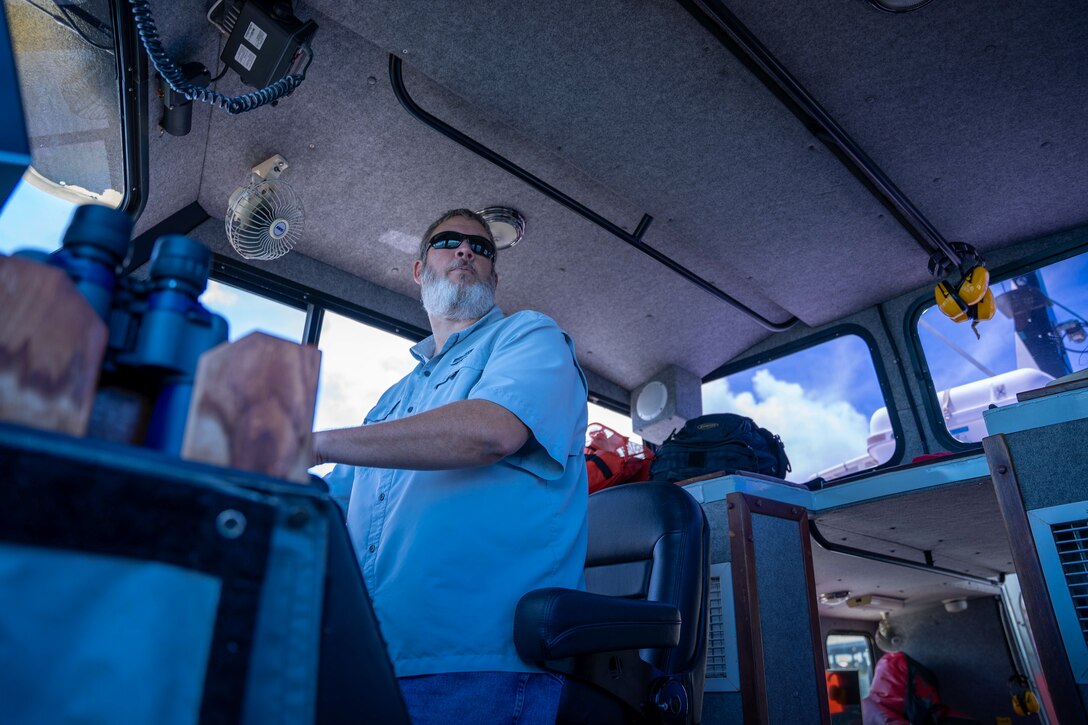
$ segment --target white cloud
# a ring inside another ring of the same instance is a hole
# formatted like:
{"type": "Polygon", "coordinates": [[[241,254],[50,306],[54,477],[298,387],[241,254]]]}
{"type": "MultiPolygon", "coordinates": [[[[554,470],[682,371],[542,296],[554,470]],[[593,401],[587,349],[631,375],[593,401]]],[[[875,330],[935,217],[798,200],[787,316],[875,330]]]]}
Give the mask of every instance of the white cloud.
{"type": "Polygon", "coordinates": [[[753,377],[753,392],[732,393],[725,378],[706,386],[704,396],[704,412],[733,412],[750,417],[760,425],[781,437],[794,471],[786,477],[792,481],[807,481],[821,471],[866,453],[866,440],[869,434],[868,419],[845,400],[835,400],[826,395],[816,395],[804,390],[801,385],[776,379],[767,369],[760,369],[753,377]]]}
{"type": "Polygon", "coordinates": [[[243,301],[243,293],[238,289],[210,279],[207,288],[200,297],[200,303],[213,311],[221,312],[234,307],[243,301]]]}
{"type": "Polygon", "coordinates": [[[360,425],[366,413],[377,401],[382,393],[411,370],[416,363],[408,351],[412,344],[409,340],[375,329],[336,314],[326,313],[323,325],[321,346],[322,356],[320,387],[315,423],[315,430],[355,426],[360,425]]]}

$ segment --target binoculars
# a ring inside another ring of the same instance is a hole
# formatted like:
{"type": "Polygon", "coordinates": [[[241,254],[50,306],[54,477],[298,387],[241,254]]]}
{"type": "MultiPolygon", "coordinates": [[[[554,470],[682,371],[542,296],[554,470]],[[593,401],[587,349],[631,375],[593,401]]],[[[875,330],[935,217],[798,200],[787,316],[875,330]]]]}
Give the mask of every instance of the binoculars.
{"type": "Polygon", "coordinates": [[[63,238],[62,249],[47,255],[34,251],[15,254],[62,268],[110,330],[101,379],[151,397],[154,401],[143,444],[175,455],[180,454],[198,359],[207,350],[228,340],[228,324],[224,318],[205,309],[197,300],[207,286],[212,254],[200,243],[180,235],[163,236],[155,241],[146,280],[122,274],[123,264],[129,253],[132,221],[126,213],[98,205],[79,206],[63,238]]]}

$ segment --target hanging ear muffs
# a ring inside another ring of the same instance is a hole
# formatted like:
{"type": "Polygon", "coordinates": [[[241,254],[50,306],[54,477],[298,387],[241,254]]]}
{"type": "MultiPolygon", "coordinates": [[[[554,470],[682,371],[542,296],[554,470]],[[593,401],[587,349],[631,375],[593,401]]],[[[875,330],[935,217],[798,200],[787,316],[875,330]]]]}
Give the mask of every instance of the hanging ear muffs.
{"type": "Polygon", "coordinates": [[[964,276],[958,290],[959,297],[968,305],[974,305],[980,302],[988,290],[989,272],[982,264],[980,259],[978,264],[969,268],[964,276]]]}
{"type": "Polygon", "coordinates": [[[980,301],[973,306],[974,314],[973,320],[982,321],[992,319],[996,312],[996,302],[992,290],[987,289],[980,301]]]}
{"type": "Polygon", "coordinates": [[[1013,708],[1015,713],[1020,716],[1026,716],[1040,712],[1041,707],[1033,692],[1029,690],[1021,695],[1013,696],[1013,708]]]}
{"type": "Polygon", "coordinates": [[[1008,679],[1013,709],[1016,715],[1023,717],[1040,712],[1041,707],[1025,676],[1016,673],[1008,679]]]}
{"type": "Polygon", "coordinates": [[[958,323],[966,320],[968,315],[968,306],[959,296],[948,282],[942,281],[935,286],[935,292],[936,304],[943,314],[958,323]]]}
{"type": "Polygon", "coordinates": [[[950,245],[960,258],[961,264],[957,266],[941,252],[935,253],[929,260],[929,271],[938,281],[934,293],[937,306],[943,314],[958,323],[970,319],[975,323],[992,318],[996,307],[989,289],[990,276],[983,259],[972,246],[962,242],[955,242],[950,245]]]}

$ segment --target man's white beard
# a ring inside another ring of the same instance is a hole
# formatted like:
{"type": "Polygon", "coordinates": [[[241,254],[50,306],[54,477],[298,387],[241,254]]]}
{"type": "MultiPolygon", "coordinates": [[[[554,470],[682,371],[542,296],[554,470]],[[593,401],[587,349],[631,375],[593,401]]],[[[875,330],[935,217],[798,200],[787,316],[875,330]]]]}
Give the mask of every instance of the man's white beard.
{"type": "Polygon", "coordinates": [[[424,309],[432,316],[452,320],[475,320],[485,315],[494,304],[495,278],[490,275],[471,285],[460,285],[450,280],[446,275],[452,270],[461,265],[455,263],[447,268],[441,275],[425,264],[421,276],[421,298],[424,309]]]}

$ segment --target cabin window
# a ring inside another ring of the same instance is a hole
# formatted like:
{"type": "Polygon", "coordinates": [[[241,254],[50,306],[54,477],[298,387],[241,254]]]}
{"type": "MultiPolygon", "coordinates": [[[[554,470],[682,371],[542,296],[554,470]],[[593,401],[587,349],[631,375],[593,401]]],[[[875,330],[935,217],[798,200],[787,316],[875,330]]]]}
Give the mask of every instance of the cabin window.
{"type": "Polygon", "coordinates": [[[123,137],[120,109],[115,41],[109,0],[88,0],[78,3],[41,3],[4,0],[31,149],[32,168],[27,174],[38,187],[77,203],[93,200],[116,207],[121,204],[125,187],[123,137]]]}
{"type": "Polygon", "coordinates": [[[200,303],[212,311],[225,317],[229,324],[229,341],[235,341],[255,331],[260,331],[295,342],[302,342],[306,316],[303,311],[236,287],[214,280],[209,280],[207,288],[200,298],[200,303]]]}
{"type": "Polygon", "coordinates": [[[632,421],[630,415],[617,412],[591,402],[588,405],[588,423],[600,423],[610,428],[616,432],[628,438],[633,442],[641,444],[643,442],[641,437],[633,433],[632,421]]]}
{"type": "MultiPolygon", "coordinates": [[[[414,342],[336,313],[325,311],[318,345],[322,353],[314,430],[324,430],[361,425],[366,414],[385,391],[410,371],[416,364],[409,351],[414,342]]],[[[323,475],[333,468],[331,464],[311,469],[317,475],[323,475]]]]}
{"type": "Polygon", "coordinates": [[[868,695],[874,666],[873,661],[873,649],[871,637],[864,633],[834,633],[828,635],[826,639],[826,652],[829,671],[857,671],[861,699],[868,695]]]}
{"type": "Polygon", "coordinates": [[[866,341],[854,333],[841,335],[789,354],[748,366],[702,385],[703,413],[736,413],[750,417],[760,425],[781,437],[792,468],[786,479],[802,483],[818,476],[830,480],[875,467],[891,459],[897,445],[871,350],[866,341]]]}
{"type": "Polygon", "coordinates": [[[992,405],[1001,406],[1016,402],[1017,393],[1041,387],[1054,380],[1088,368],[1088,254],[1082,254],[1043,267],[1017,274],[990,284],[998,308],[994,317],[977,325],[977,336],[969,323],[955,323],[932,304],[918,316],[917,333],[929,374],[936,406],[945,430],[960,443],[978,443],[986,434],[982,413],[992,405]]]}
{"type": "Polygon", "coordinates": [[[0,211],[0,254],[8,255],[21,250],[37,250],[49,253],[60,248],[63,236],[77,205],[71,201],[57,196],[30,182],[28,176],[24,176],[0,211]]]}

